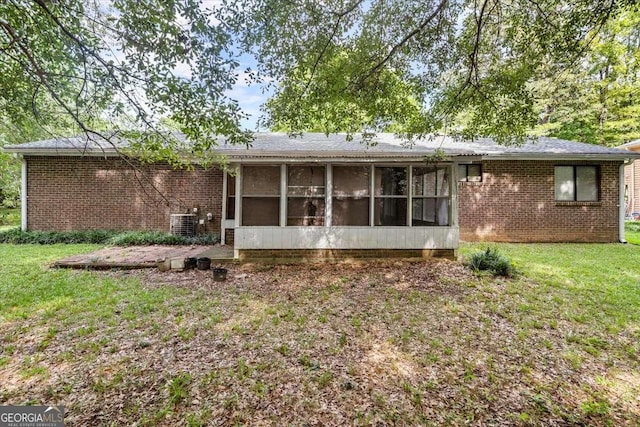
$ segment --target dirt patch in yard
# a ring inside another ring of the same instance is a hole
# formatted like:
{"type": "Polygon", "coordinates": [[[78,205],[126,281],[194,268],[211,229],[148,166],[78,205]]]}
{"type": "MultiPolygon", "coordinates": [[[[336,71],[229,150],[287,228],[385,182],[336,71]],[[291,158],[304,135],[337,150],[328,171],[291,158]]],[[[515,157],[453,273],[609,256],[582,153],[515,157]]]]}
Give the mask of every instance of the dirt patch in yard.
{"type": "Polygon", "coordinates": [[[405,425],[633,425],[640,420],[638,358],[623,354],[625,335],[594,341],[592,354],[566,339],[569,334],[577,334],[581,326],[526,310],[529,303],[518,288],[539,286],[525,279],[507,280],[474,276],[459,263],[443,260],[420,262],[388,261],[314,265],[229,265],[228,281],[216,283],[207,270],[165,274],[155,270],[90,273],[106,281],[134,283],[103,311],[87,314],[80,320],[38,317],[12,325],[1,334],[12,350],[0,372],[0,403],[53,402],[67,405],[69,425],[405,425]],[[52,327],[58,332],[43,345],[52,327]]]}
{"type": "Polygon", "coordinates": [[[233,258],[233,247],[217,245],[211,246],[187,245],[147,245],[145,246],[113,247],[104,248],[85,254],[75,255],[58,260],[51,265],[55,267],[103,270],[116,268],[123,269],[155,268],[159,261],[167,259],[177,259],[191,257],[208,257],[214,259],[220,259],[229,260],[233,258]]]}

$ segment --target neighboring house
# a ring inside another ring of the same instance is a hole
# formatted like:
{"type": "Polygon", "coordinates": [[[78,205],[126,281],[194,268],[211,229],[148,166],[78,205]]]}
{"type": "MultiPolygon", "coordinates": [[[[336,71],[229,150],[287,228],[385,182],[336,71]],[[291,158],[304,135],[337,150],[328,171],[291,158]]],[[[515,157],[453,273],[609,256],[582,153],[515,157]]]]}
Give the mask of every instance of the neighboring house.
{"type": "Polygon", "coordinates": [[[285,134],[258,133],[252,147],[221,145],[214,151],[227,156],[230,174],[218,169],[173,170],[165,164],[143,165],[118,156],[115,149],[105,143],[86,143],[82,138],[51,140],[5,147],[6,151],[23,157],[23,228],[34,230],[107,229],[147,229],[168,231],[172,214],[193,214],[198,232],[220,232],[223,242],[233,245],[239,258],[412,256],[453,255],[460,240],[531,242],[617,242],[624,237],[624,163],[640,157],[640,153],[543,137],[520,147],[499,146],[490,140],[461,141],[443,137],[419,141],[409,149],[395,136],[383,133],[375,137],[373,146],[364,146],[357,137],[348,143],[343,135],[306,134],[293,140],[285,134]]]}
{"type": "MultiPolygon", "coordinates": [[[[637,213],[634,217],[640,217],[640,162],[633,162],[635,163],[625,166],[625,191],[626,213],[627,216],[637,213]]],[[[640,153],[640,139],[638,140],[631,141],[619,147],[634,153],[640,153]]]]}

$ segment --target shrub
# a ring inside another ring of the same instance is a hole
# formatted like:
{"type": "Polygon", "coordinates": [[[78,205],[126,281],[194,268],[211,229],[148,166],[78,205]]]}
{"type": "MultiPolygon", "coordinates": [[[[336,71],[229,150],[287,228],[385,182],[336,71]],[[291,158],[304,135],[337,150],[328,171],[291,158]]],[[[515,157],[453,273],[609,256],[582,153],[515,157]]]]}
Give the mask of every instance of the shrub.
{"type": "Polygon", "coordinates": [[[21,213],[19,209],[8,209],[0,206],[0,225],[16,226],[20,224],[21,213]]]}
{"type": "Polygon", "coordinates": [[[185,245],[189,244],[206,245],[211,245],[219,242],[219,237],[214,234],[207,234],[190,237],[184,237],[156,231],[130,231],[90,230],[61,232],[53,231],[21,231],[18,227],[0,233],[0,243],[21,244],[69,244],[80,243],[103,244],[118,246],[151,245],[155,244],[166,245],[185,245]]]}
{"type": "Polygon", "coordinates": [[[118,233],[112,236],[106,243],[117,246],[126,246],[149,245],[157,244],[164,245],[176,245],[185,243],[183,237],[156,231],[130,231],[126,232],[118,233]]]}
{"type": "Polygon", "coordinates": [[[101,244],[105,243],[108,238],[112,236],[113,232],[102,230],[80,231],[63,232],[47,231],[31,231],[23,232],[18,228],[14,228],[0,233],[0,243],[25,244],[48,244],[65,243],[69,244],[74,243],[88,243],[101,244]]]}
{"type": "Polygon", "coordinates": [[[475,253],[470,257],[468,264],[473,271],[488,271],[495,275],[510,277],[514,276],[516,274],[516,270],[513,264],[495,248],[487,248],[486,250],[475,253]]]}
{"type": "Polygon", "coordinates": [[[635,232],[640,232],[640,221],[626,221],[625,224],[625,229],[626,231],[635,232]]]}

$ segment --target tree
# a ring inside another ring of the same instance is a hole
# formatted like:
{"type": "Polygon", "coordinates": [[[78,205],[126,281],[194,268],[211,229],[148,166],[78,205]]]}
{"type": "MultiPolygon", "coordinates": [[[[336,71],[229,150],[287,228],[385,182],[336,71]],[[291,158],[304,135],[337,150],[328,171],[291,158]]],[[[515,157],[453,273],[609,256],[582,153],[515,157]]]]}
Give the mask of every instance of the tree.
{"type": "Polygon", "coordinates": [[[569,139],[576,139],[592,143],[615,146],[631,140],[640,138],[640,10],[629,10],[610,20],[593,38],[590,51],[583,60],[570,71],[539,83],[543,96],[540,103],[541,115],[541,125],[538,132],[569,139]]]}
{"type": "Polygon", "coordinates": [[[245,29],[244,45],[256,52],[261,73],[280,77],[276,90],[277,108],[268,109],[280,121],[304,130],[329,117],[342,117],[347,109],[367,113],[359,119],[363,131],[384,130],[388,125],[389,102],[394,96],[394,86],[383,83],[389,75],[397,76],[420,108],[419,120],[412,120],[403,127],[407,134],[418,135],[442,130],[467,136],[493,136],[503,143],[523,140],[528,132],[539,120],[536,102],[540,95],[534,82],[557,75],[579,63],[589,51],[593,36],[614,16],[633,6],[633,2],[582,0],[567,2],[560,0],[476,0],[472,1],[434,0],[411,1],[407,0],[335,0],[323,2],[267,0],[252,3],[251,25],[245,29]],[[349,52],[344,59],[336,63],[336,52],[349,52]],[[305,106],[304,114],[300,114],[299,105],[305,106]]]}
{"type": "Polygon", "coordinates": [[[239,125],[244,116],[236,101],[226,96],[241,70],[237,55],[251,53],[257,58],[258,70],[246,70],[255,82],[271,82],[276,88],[276,98],[268,107],[267,123],[284,123],[291,132],[319,124],[326,132],[344,126],[351,132],[396,129],[409,136],[443,130],[468,136],[491,135],[503,142],[522,139],[538,119],[535,104],[538,95],[532,82],[573,67],[587,54],[591,36],[617,14],[631,7],[632,1],[566,0],[330,0],[319,2],[312,0],[230,0],[203,4],[198,0],[147,1],[129,0],[6,0],[0,4],[0,111],[9,122],[18,126],[26,116],[51,133],[79,133],[109,140],[123,135],[134,142],[132,149],[144,158],[177,161],[179,149],[204,157],[219,135],[233,143],[249,143],[252,136],[239,125]],[[188,139],[188,146],[181,145],[164,123],[173,123],[188,139]]]}
{"type": "Polygon", "coordinates": [[[327,66],[315,71],[316,78],[310,78],[313,70],[305,67],[306,62],[295,68],[285,77],[277,95],[269,99],[265,106],[267,117],[264,124],[275,131],[295,132],[299,130],[328,133],[347,132],[351,134],[366,130],[375,122],[377,128],[387,131],[401,132],[412,126],[412,122],[420,119],[421,107],[413,95],[415,91],[410,82],[405,82],[397,75],[390,71],[381,72],[376,80],[369,82],[372,86],[370,90],[345,93],[343,89],[348,83],[344,78],[350,74],[348,68],[355,53],[339,50],[335,52],[325,52],[327,66]]]}
{"type": "Polygon", "coordinates": [[[240,122],[243,116],[235,101],[225,96],[225,91],[233,86],[239,65],[232,50],[232,36],[223,22],[223,13],[233,13],[231,7],[209,9],[202,7],[198,0],[156,1],[114,0],[110,2],[75,0],[6,0],[0,6],[0,110],[5,119],[18,127],[27,117],[52,134],[84,133],[88,136],[109,140],[124,135],[134,142],[133,147],[144,155],[174,159],[180,142],[171,136],[170,129],[163,125],[162,118],[171,120],[190,140],[189,151],[203,152],[216,142],[213,136],[222,136],[234,143],[248,142],[250,135],[241,129],[240,122]]]}
{"type": "MultiPolygon", "coordinates": [[[[5,145],[25,143],[31,141],[49,138],[53,135],[66,135],[70,130],[64,127],[70,125],[63,120],[50,118],[50,123],[46,125],[28,114],[16,114],[10,119],[6,114],[6,108],[0,112],[0,148],[5,145]]],[[[15,208],[19,205],[20,197],[21,161],[9,154],[0,151],[0,206],[15,208]]],[[[50,114],[56,110],[52,106],[44,109],[50,114]]]]}

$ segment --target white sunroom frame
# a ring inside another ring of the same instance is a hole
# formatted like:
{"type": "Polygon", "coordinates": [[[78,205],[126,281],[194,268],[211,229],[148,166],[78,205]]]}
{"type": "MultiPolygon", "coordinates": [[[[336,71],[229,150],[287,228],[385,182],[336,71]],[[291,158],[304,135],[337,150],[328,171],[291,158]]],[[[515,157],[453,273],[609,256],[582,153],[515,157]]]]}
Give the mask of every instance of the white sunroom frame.
{"type": "Polygon", "coordinates": [[[435,165],[449,167],[449,226],[412,226],[412,179],[414,167],[424,167],[425,163],[406,160],[402,162],[374,161],[362,162],[343,162],[316,160],[312,161],[306,160],[294,161],[288,160],[237,163],[233,165],[235,177],[235,219],[226,219],[227,201],[228,174],[224,172],[223,183],[221,232],[221,242],[225,245],[225,230],[234,228],[234,255],[238,258],[241,250],[255,250],[338,249],[416,249],[420,250],[443,249],[457,249],[459,238],[457,191],[457,164],[453,162],[442,162],[435,165]],[[304,164],[325,166],[325,224],[320,226],[287,226],[287,166],[304,164]],[[267,166],[280,166],[280,211],[279,226],[242,226],[242,166],[267,166]],[[368,165],[370,169],[369,200],[369,226],[332,226],[333,172],[333,165],[346,166],[368,165]],[[383,226],[375,225],[375,167],[407,167],[407,226],[383,226]]]}

